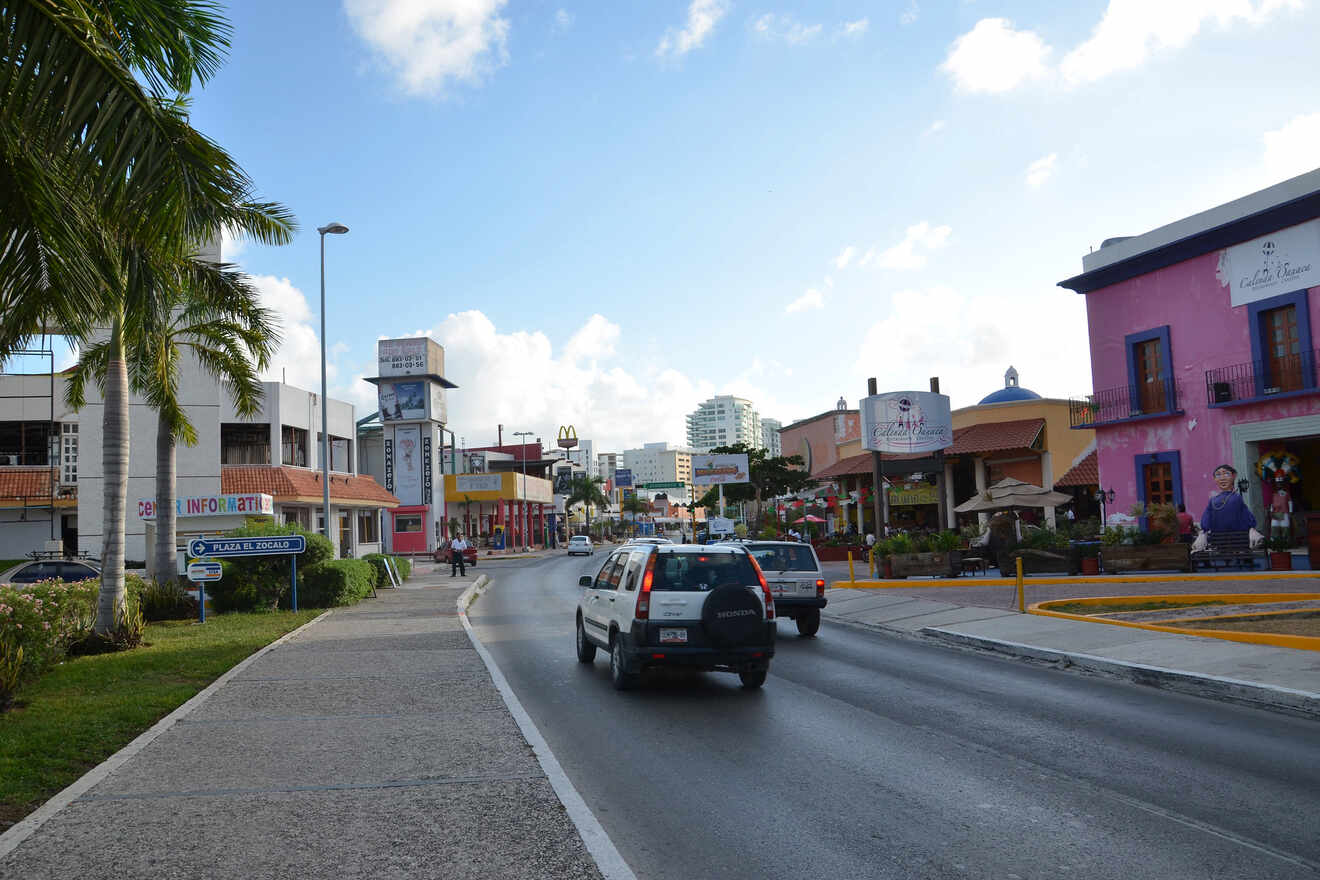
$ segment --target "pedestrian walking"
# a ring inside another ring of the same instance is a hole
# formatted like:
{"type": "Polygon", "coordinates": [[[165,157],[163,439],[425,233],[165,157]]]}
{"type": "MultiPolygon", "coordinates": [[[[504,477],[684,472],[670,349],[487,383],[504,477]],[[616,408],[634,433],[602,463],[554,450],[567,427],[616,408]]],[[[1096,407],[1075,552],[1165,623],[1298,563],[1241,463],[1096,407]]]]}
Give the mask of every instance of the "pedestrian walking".
{"type": "Polygon", "coordinates": [[[465,577],[465,558],[464,553],[469,546],[460,533],[451,541],[450,548],[451,577],[461,574],[465,577]]]}

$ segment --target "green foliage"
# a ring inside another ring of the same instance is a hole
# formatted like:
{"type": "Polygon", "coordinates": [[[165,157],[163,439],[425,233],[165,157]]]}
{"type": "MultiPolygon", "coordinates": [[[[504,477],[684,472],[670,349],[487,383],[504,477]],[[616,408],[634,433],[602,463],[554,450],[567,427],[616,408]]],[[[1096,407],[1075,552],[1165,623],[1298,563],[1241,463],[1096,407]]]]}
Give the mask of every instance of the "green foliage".
{"type": "Polygon", "coordinates": [[[1044,550],[1055,550],[1068,549],[1069,541],[1065,535],[1047,528],[1032,528],[1025,532],[1021,546],[1031,549],[1044,550]]]}
{"type": "Polygon", "coordinates": [[[11,648],[11,654],[22,651],[21,677],[35,675],[63,659],[71,647],[84,639],[91,633],[95,617],[99,583],[94,579],[73,583],[51,580],[32,584],[0,585],[0,642],[11,648]]]}
{"type": "Polygon", "coordinates": [[[749,483],[724,485],[725,503],[736,502],[757,501],[798,492],[816,485],[808,472],[803,469],[804,462],[800,455],[769,457],[767,449],[750,447],[742,442],[729,446],[715,447],[709,451],[718,454],[747,454],[749,466],[749,483]]]}
{"type": "Polygon", "coordinates": [[[142,642],[147,622],[142,613],[140,597],[144,584],[139,577],[130,576],[139,582],[127,592],[125,602],[116,609],[113,624],[103,632],[90,631],[84,638],[70,646],[68,652],[70,656],[92,655],[130,650],[139,646],[142,642]]]}
{"type": "Polygon", "coordinates": [[[931,542],[935,551],[942,552],[950,552],[959,549],[961,541],[958,533],[951,530],[945,530],[936,534],[931,537],[931,542]]]}
{"type": "Polygon", "coordinates": [[[399,576],[406,580],[411,572],[411,562],[408,558],[393,556],[386,556],[385,554],[373,553],[362,557],[362,561],[369,563],[373,568],[375,576],[375,586],[377,590],[393,587],[390,575],[386,568],[386,559],[392,560],[399,576]]]}
{"type": "Polygon", "coordinates": [[[144,582],[134,576],[126,576],[126,580],[131,578],[140,582],[141,586],[137,591],[139,603],[143,617],[148,621],[191,619],[198,616],[198,601],[190,596],[176,582],[144,582]]]}
{"type": "MultiPolygon", "coordinates": [[[[215,610],[219,612],[237,611],[272,610],[289,600],[291,565],[287,554],[222,560],[224,568],[222,580],[207,585],[207,593],[215,610]]],[[[307,539],[306,551],[298,556],[297,563],[300,585],[312,568],[333,558],[333,546],[325,536],[307,531],[293,524],[278,524],[270,522],[254,522],[226,533],[230,537],[264,537],[299,534],[307,539]]]]}
{"type": "Polygon", "coordinates": [[[765,525],[760,530],[758,534],[758,538],[765,540],[773,540],[777,538],[778,534],[778,530],[773,525],[765,525]]]}
{"type": "Polygon", "coordinates": [[[1100,544],[1093,542],[1087,542],[1085,543],[1076,543],[1072,545],[1073,550],[1078,558],[1098,558],[1100,550],[1100,544]]]}
{"type": "Polygon", "coordinates": [[[0,712],[6,711],[12,703],[20,681],[23,663],[23,649],[21,645],[12,645],[6,641],[0,641],[0,712]]]}
{"type": "Polygon", "coordinates": [[[1176,538],[1178,531],[1177,513],[1175,507],[1171,504],[1154,504],[1147,507],[1147,525],[1150,532],[1159,536],[1160,540],[1153,543],[1158,543],[1166,539],[1176,538]]]}
{"type": "Polygon", "coordinates": [[[399,574],[402,579],[407,580],[411,575],[412,565],[410,559],[406,557],[396,556],[391,557],[395,563],[399,574]]]}
{"type": "Polygon", "coordinates": [[[885,546],[884,555],[898,555],[918,552],[916,548],[916,544],[910,536],[904,533],[899,533],[894,535],[882,542],[885,546]]]}
{"type": "Polygon", "coordinates": [[[1266,541],[1266,546],[1268,550],[1275,552],[1286,552],[1291,550],[1295,542],[1292,538],[1280,535],[1269,537],[1266,541]]]}
{"type": "Polygon", "coordinates": [[[1103,530],[1100,536],[1101,542],[1107,546],[1116,546],[1125,543],[1130,543],[1130,533],[1135,530],[1129,530],[1122,526],[1106,526],[1103,530]]]}
{"type": "Polygon", "coordinates": [[[309,568],[305,577],[300,576],[299,593],[299,607],[315,608],[336,607],[354,604],[369,595],[375,583],[376,571],[371,563],[357,559],[338,559],[324,562],[309,568]]]}

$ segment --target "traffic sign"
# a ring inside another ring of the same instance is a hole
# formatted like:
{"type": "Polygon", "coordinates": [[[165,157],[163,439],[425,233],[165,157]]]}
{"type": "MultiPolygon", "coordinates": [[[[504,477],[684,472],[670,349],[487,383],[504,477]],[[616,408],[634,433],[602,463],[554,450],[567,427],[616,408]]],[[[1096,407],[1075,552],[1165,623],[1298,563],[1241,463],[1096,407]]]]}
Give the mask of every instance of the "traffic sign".
{"type": "Polygon", "coordinates": [[[639,488],[646,489],[670,489],[685,488],[684,482],[652,482],[650,483],[644,483],[640,484],[639,488]]]}
{"type": "Polygon", "coordinates": [[[300,554],[305,551],[306,541],[303,535],[275,536],[247,538],[194,539],[188,543],[188,553],[194,557],[231,557],[300,554]]]}
{"type": "Polygon", "coordinates": [[[193,582],[212,582],[221,580],[223,571],[221,563],[210,561],[197,561],[189,564],[187,568],[187,578],[193,582]]]}

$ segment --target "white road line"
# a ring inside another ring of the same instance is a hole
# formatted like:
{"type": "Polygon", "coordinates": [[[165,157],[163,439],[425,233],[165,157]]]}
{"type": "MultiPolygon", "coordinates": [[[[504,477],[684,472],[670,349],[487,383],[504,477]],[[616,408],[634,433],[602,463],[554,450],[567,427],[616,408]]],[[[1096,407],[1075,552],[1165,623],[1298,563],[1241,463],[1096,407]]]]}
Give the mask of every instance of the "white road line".
{"type": "Polygon", "coordinates": [[[477,637],[466,613],[466,609],[472,598],[482,588],[474,583],[458,600],[459,616],[475,649],[481,657],[524,736],[532,747],[553,788],[581,836],[589,852],[606,880],[636,880],[636,876],[618,851],[614,844],[569,779],[536,726],[514,693],[491,655],[477,637]]]}

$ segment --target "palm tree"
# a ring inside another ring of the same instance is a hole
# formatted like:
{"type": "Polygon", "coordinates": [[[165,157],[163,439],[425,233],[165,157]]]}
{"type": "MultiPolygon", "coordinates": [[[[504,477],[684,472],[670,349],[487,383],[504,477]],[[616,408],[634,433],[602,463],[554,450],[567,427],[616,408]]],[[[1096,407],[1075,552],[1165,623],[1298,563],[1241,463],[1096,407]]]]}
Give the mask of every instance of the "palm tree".
{"type": "Polygon", "coordinates": [[[608,500],[601,488],[605,481],[600,477],[583,474],[572,479],[569,493],[566,500],[566,509],[580,503],[585,506],[586,531],[590,535],[591,527],[591,506],[604,507],[608,505],[608,500]]]}
{"type": "Polygon", "coordinates": [[[650,508],[649,504],[634,493],[625,496],[620,505],[621,511],[633,514],[634,534],[636,531],[636,518],[638,514],[645,512],[649,512],[650,508]]]}
{"type": "Polygon", "coordinates": [[[194,0],[144,4],[133,0],[15,0],[0,7],[0,293],[0,356],[20,347],[47,325],[83,343],[106,331],[102,580],[95,632],[111,632],[124,601],[124,527],[128,465],[128,371],[125,356],[131,328],[173,276],[185,274],[193,247],[227,225],[264,244],[288,242],[295,224],[282,206],[254,201],[251,183],[229,154],[188,125],[185,95],[195,80],[202,83],[214,73],[227,46],[228,26],[210,4],[194,0]]]}
{"type": "MultiPolygon", "coordinates": [[[[242,273],[202,265],[195,273],[209,277],[213,285],[206,291],[190,285],[164,291],[149,304],[154,312],[141,315],[132,324],[133,336],[127,352],[130,387],[145,398],[158,416],[157,434],[155,574],[159,582],[173,580],[177,539],[176,490],[176,448],[179,440],[192,447],[197,441],[196,432],[178,398],[180,360],[187,349],[206,373],[228,388],[238,416],[251,417],[261,412],[262,392],[259,371],[267,366],[280,338],[271,313],[259,305],[256,292],[242,273]]],[[[108,367],[109,344],[104,340],[84,348],[70,377],[66,396],[70,406],[79,410],[85,402],[85,381],[90,377],[103,387],[108,367]]]]}

